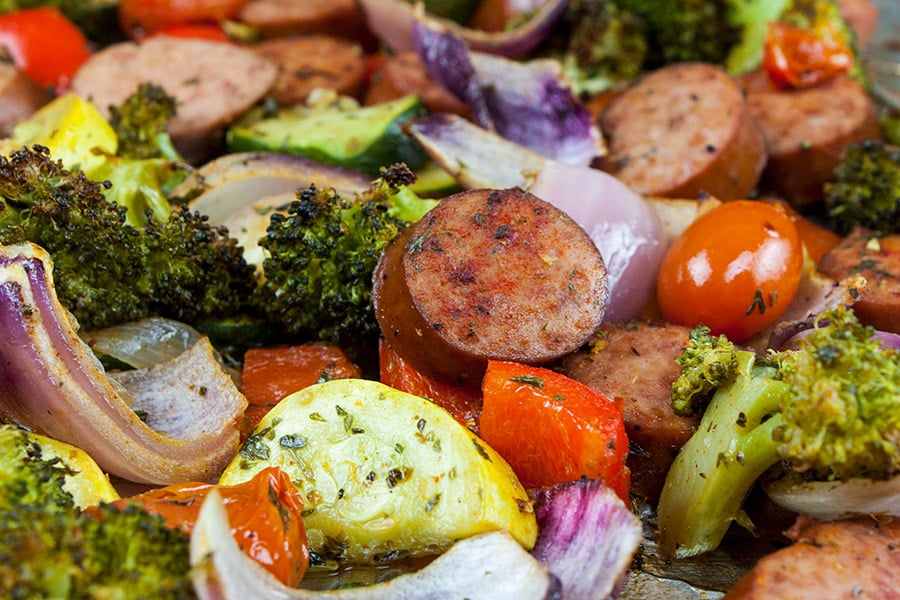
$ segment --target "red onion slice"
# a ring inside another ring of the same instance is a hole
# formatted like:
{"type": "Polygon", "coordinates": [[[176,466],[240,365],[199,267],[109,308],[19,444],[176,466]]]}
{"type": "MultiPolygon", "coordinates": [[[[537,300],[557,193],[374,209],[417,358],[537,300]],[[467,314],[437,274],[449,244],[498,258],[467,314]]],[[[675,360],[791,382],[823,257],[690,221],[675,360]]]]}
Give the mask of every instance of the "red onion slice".
{"type": "Polygon", "coordinates": [[[428,15],[421,11],[417,12],[413,5],[403,0],[359,0],[359,4],[364,12],[370,29],[387,47],[396,52],[410,51],[414,49],[413,38],[413,23],[417,20],[445,28],[460,36],[474,50],[509,57],[521,56],[532,50],[545,39],[567,7],[569,0],[548,0],[524,23],[513,30],[496,32],[489,32],[463,27],[450,20],[428,15]]]}
{"type": "Polygon", "coordinates": [[[191,560],[193,567],[195,589],[200,600],[244,600],[251,598],[262,600],[424,600],[440,598],[519,599],[523,600],[559,598],[559,583],[539,562],[532,557],[507,533],[499,531],[482,534],[462,540],[421,570],[376,585],[338,590],[318,591],[288,588],[241,551],[232,536],[226,512],[219,493],[213,490],[204,502],[191,536],[191,560]]]}
{"type": "Polygon", "coordinates": [[[615,493],[600,481],[583,479],[554,486],[538,493],[536,512],[540,534],[532,553],[562,581],[563,597],[567,600],[587,600],[613,597],[624,581],[633,558],[644,537],[641,522],[615,493]]]}
{"type": "Polygon", "coordinates": [[[522,62],[478,52],[470,52],[464,40],[444,27],[418,21],[414,26],[413,34],[416,50],[430,77],[469,106],[475,123],[511,141],[531,149],[547,157],[568,164],[588,166],[596,157],[606,153],[601,137],[590,112],[572,92],[564,80],[561,66],[557,61],[545,59],[522,62]]]}
{"type": "Polygon", "coordinates": [[[105,373],[98,360],[78,336],[66,310],[59,304],[53,285],[51,259],[43,249],[30,243],[0,248],[0,351],[5,359],[0,364],[0,414],[10,421],[85,450],[107,472],[136,483],[165,484],[191,480],[214,481],[239,448],[238,418],[248,403],[220,367],[207,338],[202,338],[187,354],[145,373],[147,385],[154,385],[159,393],[156,406],[139,400],[143,393],[137,386],[132,394],[105,373]],[[135,408],[146,411],[148,420],[163,420],[169,433],[154,430],[135,413],[135,408]],[[200,421],[192,421],[197,414],[205,415],[200,421]]]}
{"type": "Polygon", "coordinates": [[[432,114],[408,122],[407,130],[418,140],[433,159],[467,188],[488,188],[501,189],[518,186],[555,205],[585,229],[599,249],[606,263],[610,296],[603,321],[623,321],[637,316],[655,292],[655,276],[668,244],[667,235],[658,215],[643,198],[611,175],[593,168],[567,165],[549,159],[481,128],[458,116],[446,114],[432,114]]]}

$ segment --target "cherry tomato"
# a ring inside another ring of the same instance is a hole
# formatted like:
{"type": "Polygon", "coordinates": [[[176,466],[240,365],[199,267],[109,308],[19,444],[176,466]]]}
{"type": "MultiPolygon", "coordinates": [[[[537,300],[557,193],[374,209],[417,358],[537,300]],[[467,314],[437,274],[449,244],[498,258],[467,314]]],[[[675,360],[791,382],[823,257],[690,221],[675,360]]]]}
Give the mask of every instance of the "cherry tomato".
{"type": "Polygon", "coordinates": [[[301,494],[291,481],[287,473],[276,467],[266,467],[247,482],[231,486],[220,486],[204,483],[191,483],[175,484],[116,501],[120,506],[133,501],[140,502],[148,512],[162,516],[169,526],[190,533],[195,525],[203,501],[212,489],[217,489],[223,498],[234,538],[246,554],[258,562],[288,586],[297,587],[309,565],[310,556],[305,528],[302,519],[303,503],[301,494]]]}
{"type": "Polygon", "coordinates": [[[292,393],[318,382],[333,379],[359,377],[361,372],[339,347],[321,343],[309,343],[304,345],[249,349],[244,356],[241,380],[241,389],[249,404],[242,429],[246,436],[265,414],[282,399],[292,393]]]}
{"type": "Polygon", "coordinates": [[[0,44],[15,66],[40,85],[54,89],[57,94],[68,92],[73,75],[90,55],[89,42],[78,27],[66,18],[57,8],[48,6],[22,10],[0,15],[0,44]]]}
{"type": "Polygon", "coordinates": [[[169,26],[190,23],[218,23],[235,17],[248,0],[119,0],[119,23],[123,33],[136,40],[169,26]]]}
{"type": "Polygon", "coordinates": [[[481,390],[439,382],[422,374],[396,353],[386,341],[381,339],[379,349],[380,375],[381,382],[394,388],[417,396],[426,398],[443,408],[461,424],[478,434],[478,423],[482,401],[481,390]]]}
{"type": "Polygon", "coordinates": [[[630,486],[630,471],[626,465],[629,448],[621,407],[587,386],[552,370],[506,361],[489,361],[482,385],[484,401],[480,422],[481,437],[509,463],[525,487],[541,487],[578,479],[584,476],[594,479],[600,478],[626,502],[630,486]]]}
{"type": "Polygon", "coordinates": [[[764,44],[763,59],[763,69],[776,86],[783,89],[808,87],[837,76],[847,72],[852,68],[854,57],[852,50],[829,29],[822,28],[818,30],[805,29],[784,23],[770,22],[768,27],[764,44]]]}
{"type": "Polygon", "coordinates": [[[691,326],[703,323],[715,334],[725,334],[734,341],[740,343],[773,324],[791,302],[799,286],[803,262],[802,243],[797,227],[789,216],[777,205],[761,201],[737,200],[724,203],[697,218],[671,246],[664,257],[657,279],[658,302],[664,318],[674,323],[691,326]]]}

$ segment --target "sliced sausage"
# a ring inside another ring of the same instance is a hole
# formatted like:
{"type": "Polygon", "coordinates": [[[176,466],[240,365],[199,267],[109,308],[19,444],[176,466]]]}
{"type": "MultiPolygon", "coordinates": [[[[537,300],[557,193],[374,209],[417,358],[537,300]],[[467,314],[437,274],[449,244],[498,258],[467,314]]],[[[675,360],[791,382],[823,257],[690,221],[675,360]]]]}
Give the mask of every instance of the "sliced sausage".
{"type": "Polygon", "coordinates": [[[360,41],[366,48],[374,48],[377,44],[366,26],[365,15],[354,0],[252,0],[243,6],[238,16],[239,20],[257,29],[264,38],[275,38],[309,34],[329,34],[360,41]]]}
{"type": "Polygon", "coordinates": [[[368,105],[382,103],[412,94],[418,95],[426,107],[433,112],[446,112],[466,116],[470,113],[466,104],[430,78],[417,54],[413,52],[402,52],[395,55],[385,57],[373,75],[370,85],[366,93],[364,102],[368,105]]]}
{"type": "Polygon", "coordinates": [[[31,116],[35,112],[51,100],[51,94],[23,73],[13,65],[5,62],[0,62],[0,137],[7,137],[11,135],[15,125],[31,116]]]}
{"type": "Polygon", "coordinates": [[[107,114],[109,105],[119,105],[144,82],[151,82],[161,86],[177,100],[177,113],[167,126],[177,149],[192,163],[200,162],[223,138],[224,128],[238,116],[263,97],[274,84],[277,72],[274,64],[250,51],[227,43],[161,36],[151,38],[142,43],[126,42],[113,45],[93,55],[79,70],[71,84],[75,93],[91,100],[102,113],[107,114]]]}
{"type": "Polygon", "coordinates": [[[255,52],[275,65],[279,72],[271,93],[279,105],[288,106],[304,102],[315,87],[334,90],[340,95],[357,97],[362,91],[366,76],[366,67],[362,47],[351,40],[323,35],[307,36],[267,40],[251,47],[255,52]]]}
{"type": "Polygon", "coordinates": [[[695,431],[699,421],[699,415],[689,418],[676,415],[671,406],[671,385],[681,372],[675,360],[688,344],[691,328],[659,322],[632,322],[625,323],[607,323],[600,328],[590,346],[563,359],[562,366],[565,373],[609,398],[621,398],[626,429],[632,448],[628,461],[632,474],[633,489],[652,501],[657,499],[676,453],[695,431]]]}
{"type": "Polygon", "coordinates": [[[723,200],[747,197],[755,188],[765,163],[766,156],[763,137],[747,109],[743,94],[736,80],[718,66],[702,63],[679,63],[655,71],[642,78],[610,101],[601,115],[600,127],[606,137],[609,152],[599,165],[641,194],[654,196],[693,198],[708,194],[723,200]]]}
{"type": "Polygon", "coordinates": [[[852,276],[863,276],[866,281],[865,290],[853,306],[854,310],[861,322],[881,330],[900,333],[900,234],[879,236],[863,228],[856,228],[837,246],[825,254],[819,264],[819,270],[824,274],[839,281],[852,276]]]}
{"type": "Polygon", "coordinates": [[[808,517],[801,517],[786,534],[796,543],[764,557],[725,594],[724,600],[767,600],[777,598],[821,600],[860,598],[888,600],[900,600],[900,520],[880,522],[872,518],[817,523],[808,517]]]}
{"type": "Polygon", "coordinates": [[[579,348],[601,324],[608,294],[604,261],[586,232],[556,207],[521,189],[469,191],[450,196],[388,246],[376,269],[373,295],[375,311],[383,336],[399,355],[427,375],[444,382],[479,385],[489,358],[536,364],[551,362],[579,348]]]}
{"type": "Polygon", "coordinates": [[[768,151],[768,160],[760,186],[800,207],[822,200],[822,184],[828,180],[847,146],[864,140],[880,138],[882,134],[873,102],[863,87],[849,76],[841,76],[812,87],[794,90],[777,90],[770,84],[764,74],[757,72],[745,78],[747,103],[754,118],[759,124],[765,137],[768,151]]]}

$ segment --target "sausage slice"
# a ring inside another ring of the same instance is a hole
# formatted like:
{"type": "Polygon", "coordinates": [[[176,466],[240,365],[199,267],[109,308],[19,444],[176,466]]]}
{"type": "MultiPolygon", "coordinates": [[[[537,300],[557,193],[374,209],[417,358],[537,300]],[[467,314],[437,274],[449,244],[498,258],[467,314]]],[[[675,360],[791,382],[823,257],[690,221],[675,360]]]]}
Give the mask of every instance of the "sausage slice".
{"type": "Polygon", "coordinates": [[[566,374],[609,398],[620,398],[623,403],[623,416],[632,451],[628,457],[633,489],[651,500],[657,500],[667,473],[680,447],[692,436],[699,422],[699,416],[683,417],[675,414],[671,405],[671,386],[682,370],[675,360],[689,343],[691,327],[659,322],[631,322],[604,323],[599,329],[589,347],[565,357],[561,364],[566,374]]]}
{"type": "Polygon", "coordinates": [[[863,87],[849,76],[842,76],[808,88],[793,90],[777,90],[768,83],[764,74],[757,72],[746,78],[747,102],[751,113],[763,131],[768,149],[768,161],[762,177],[761,186],[799,207],[806,206],[821,200],[823,184],[830,178],[846,146],[868,139],[878,139],[882,135],[873,102],[863,87]]]}
{"type": "Polygon", "coordinates": [[[311,35],[299,37],[273,39],[261,42],[251,47],[258,54],[276,65],[278,76],[271,92],[279,106],[288,106],[304,102],[315,88],[331,89],[344,96],[359,96],[365,83],[366,69],[362,46],[350,40],[324,35],[311,35]]]}
{"type": "Polygon", "coordinates": [[[725,200],[747,197],[755,188],[765,163],[766,155],[762,134],[749,113],[742,92],[736,80],[718,66],[702,63],[679,63],[652,72],[612,99],[607,105],[600,118],[600,127],[607,139],[608,154],[599,165],[643,195],[671,197],[696,198],[706,194],[725,200]]]}
{"type": "Polygon", "coordinates": [[[580,347],[601,323],[608,295],[605,264],[598,250],[584,230],[556,207],[520,189],[467,191],[447,198],[387,247],[375,272],[373,297],[375,310],[383,335],[396,352],[423,373],[445,382],[479,385],[489,358],[539,364],[558,359],[580,347]]]}
{"type": "Polygon", "coordinates": [[[142,43],[126,42],[113,45],[91,56],[73,78],[72,88],[75,93],[90,100],[106,116],[110,105],[119,105],[144,82],[156,83],[177,100],[177,113],[167,125],[177,149],[192,163],[205,159],[226,126],[264,96],[275,82],[276,68],[272,63],[250,51],[228,43],[160,36],[150,38],[142,43]]]}
{"type": "Polygon", "coordinates": [[[900,234],[879,236],[863,228],[855,228],[840,244],[825,254],[819,264],[819,270],[828,277],[840,281],[852,276],[861,276],[865,278],[866,285],[862,295],[852,306],[861,322],[881,330],[900,333],[900,234]]]}

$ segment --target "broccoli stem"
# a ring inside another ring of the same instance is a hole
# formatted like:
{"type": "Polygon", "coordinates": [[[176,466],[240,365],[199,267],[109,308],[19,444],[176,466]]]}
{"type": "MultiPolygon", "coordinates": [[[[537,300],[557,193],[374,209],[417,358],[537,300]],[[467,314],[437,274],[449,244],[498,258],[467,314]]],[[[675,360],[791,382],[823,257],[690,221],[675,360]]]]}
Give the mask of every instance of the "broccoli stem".
{"type": "Polygon", "coordinates": [[[774,379],[775,367],[754,366],[755,355],[745,350],[737,353],[737,367],[732,378],[716,391],[694,435],[682,448],[668,473],[658,506],[658,512],[661,550],[669,556],[689,557],[714,549],[724,536],[732,521],[752,529],[752,524],[740,507],[759,475],[778,462],[777,443],[771,434],[781,424],[780,405],[789,387],[784,381],[774,379]]]}

